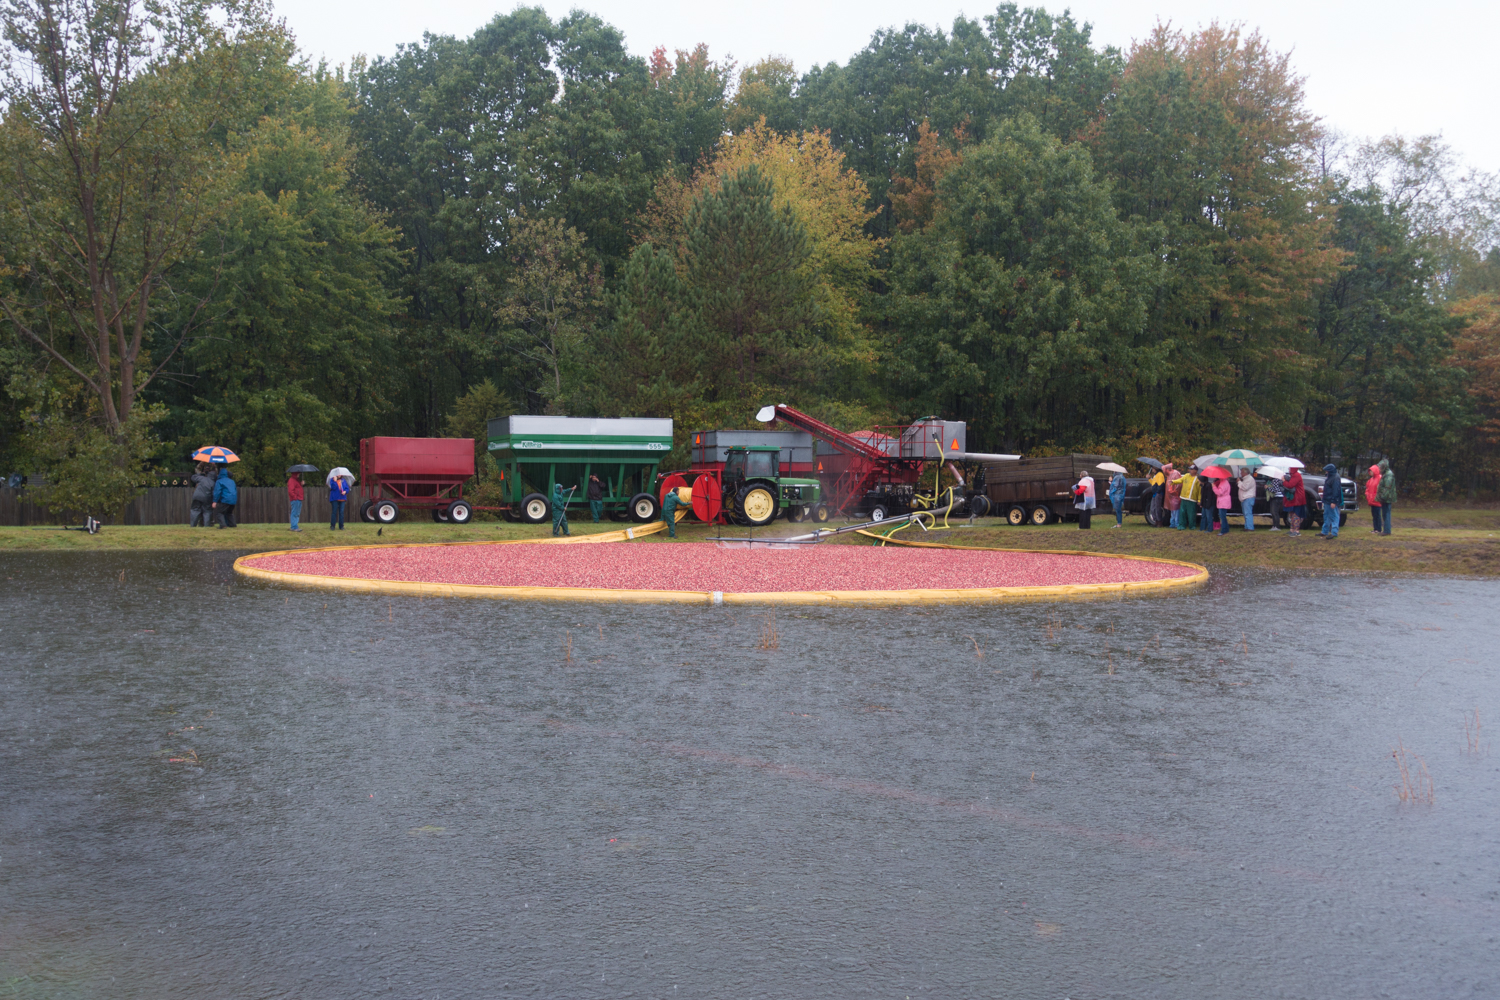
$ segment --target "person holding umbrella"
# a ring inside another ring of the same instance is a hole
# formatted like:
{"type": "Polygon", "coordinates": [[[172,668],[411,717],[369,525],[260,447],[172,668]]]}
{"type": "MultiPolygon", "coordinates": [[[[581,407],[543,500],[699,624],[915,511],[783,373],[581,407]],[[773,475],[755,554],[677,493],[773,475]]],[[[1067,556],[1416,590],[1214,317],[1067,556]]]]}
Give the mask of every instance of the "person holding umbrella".
{"type": "Polygon", "coordinates": [[[317,467],[305,464],[298,464],[287,469],[288,478],[287,487],[289,502],[290,532],[302,532],[299,524],[304,497],[304,489],[300,474],[306,472],[316,472],[320,471],[317,467]]]}
{"type": "Polygon", "coordinates": [[[1244,522],[1244,530],[1255,531],[1253,520],[1253,508],[1258,487],[1252,471],[1248,466],[1243,466],[1237,484],[1237,495],[1240,505],[1244,522]]]}
{"type": "Polygon", "coordinates": [[[1300,537],[1300,528],[1306,519],[1306,498],[1304,482],[1300,469],[1293,467],[1284,479],[1284,490],[1289,501],[1286,506],[1287,519],[1291,537],[1300,537]]]}
{"type": "MultiPolygon", "coordinates": [[[[1123,521],[1123,512],[1126,488],[1126,480],[1123,467],[1110,463],[1113,474],[1108,486],[1107,495],[1116,519],[1116,523],[1112,528],[1122,527],[1123,521]]],[[[1100,469],[1106,469],[1106,465],[1101,465],[1100,469]]]]}
{"type": "Polygon", "coordinates": [[[238,527],[233,513],[237,504],[237,486],[226,463],[215,481],[212,494],[213,500],[211,505],[219,522],[218,529],[238,527]]]}
{"type": "Polygon", "coordinates": [[[330,530],[344,530],[345,510],[353,480],[352,474],[346,467],[338,467],[331,471],[327,479],[330,508],[330,530]]]}

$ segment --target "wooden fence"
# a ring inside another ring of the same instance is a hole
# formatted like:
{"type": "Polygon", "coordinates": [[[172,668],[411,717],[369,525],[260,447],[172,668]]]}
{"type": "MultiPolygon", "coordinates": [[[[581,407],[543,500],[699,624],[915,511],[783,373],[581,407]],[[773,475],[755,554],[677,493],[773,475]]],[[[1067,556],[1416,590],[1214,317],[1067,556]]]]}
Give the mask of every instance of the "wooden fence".
{"type": "MultiPolygon", "coordinates": [[[[192,491],[190,487],[152,487],[130,502],[119,517],[94,515],[106,524],[141,525],[189,524],[192,491]]],[[[26,490],[0,488],[0,526],[82,524],[86,512],[53,513],[31,502],[26,490]]],[[[239,486],[235,517],[241,523],[287,523],[289,519],[289,502],[285,487],[251,487],[239,486]]],[[[306,485],[301,520],[310,523],[327,522],[330,513],[326,487],[306,485]]],[[[356,520],[363,492],[357,487],[351,492],[345,520],[356,520]]]]}

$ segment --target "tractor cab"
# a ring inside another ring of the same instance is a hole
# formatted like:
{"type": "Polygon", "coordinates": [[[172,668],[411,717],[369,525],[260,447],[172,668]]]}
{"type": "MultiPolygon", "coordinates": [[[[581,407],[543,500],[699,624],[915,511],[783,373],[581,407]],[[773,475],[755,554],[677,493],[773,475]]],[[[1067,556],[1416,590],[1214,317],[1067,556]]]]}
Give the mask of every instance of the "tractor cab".
{"type": "Polygon", "coordinates": [[[729,448],[721,475],[724,510],[732,519],[745,526],[761,526],[769,523],[782,513],[792,522],[810,518],[815,521],[827,521],[830,513],[821,501],[821,486],[817,480],[783,477],[780,472],[780,447],[757,445],[729,448]]]}

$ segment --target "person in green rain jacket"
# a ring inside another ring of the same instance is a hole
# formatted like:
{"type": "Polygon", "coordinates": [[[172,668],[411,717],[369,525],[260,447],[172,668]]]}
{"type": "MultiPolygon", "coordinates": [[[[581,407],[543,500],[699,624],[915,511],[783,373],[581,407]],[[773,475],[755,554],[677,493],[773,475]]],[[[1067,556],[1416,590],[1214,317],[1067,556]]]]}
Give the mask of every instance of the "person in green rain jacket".
{"type": "Polygon", "coordinates": [[[553,536],[566,536],[570,535],[566,509],[567,495],[560,484],[555,484],[551,500],[553,536]]]}
{"type": "Polygon", "coordinates": [[[669,536],[675,539],[676,512],[680,502],[680,498],[676,489],[667,490],[661,508],[661,515],[663,520],[667,525],[669,536]]]}

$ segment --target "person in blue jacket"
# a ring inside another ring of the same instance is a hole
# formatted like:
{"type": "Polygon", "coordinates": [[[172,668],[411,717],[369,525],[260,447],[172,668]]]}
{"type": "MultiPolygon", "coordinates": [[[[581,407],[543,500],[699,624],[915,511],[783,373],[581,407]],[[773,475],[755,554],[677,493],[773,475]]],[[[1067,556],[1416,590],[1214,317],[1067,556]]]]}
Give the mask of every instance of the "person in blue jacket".
{"type": "Polygon", "coordinates": [[[1123,473],[1116,472],[1110,480],[1107,495],[1113,509],[1116,519],[1115,529],[1123,525],[1123,511],[1126,489],[1126,479],[1123,473]]]}
{"type": "Polygon", "coordinates": [[[350,481],[342,477],[333,477],[328,480],[330,511],[330,530],[343,530],[345,507],[350,491],[350,481]]]}
{"type": "Polygon", "coordinates": [[[226,466],[221,469],[213,488],[211,507],[218,522],[218,529],[238,527],[233,514],[237,503],[237,486],[231,475],[229,468],[226,466]]]}
{"type": "Polygon", "coordinates": [[[1337,539],[1339,530],[1343,497],[1343,490],[1341,477],[1336,466],[1328,463],[1323,468],[1325,479],[1322,490],[1323,512],[1323,522],[1320,537],[1328,539],[1337,539]]]}

